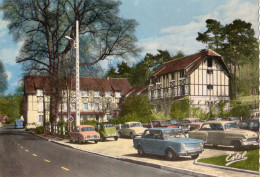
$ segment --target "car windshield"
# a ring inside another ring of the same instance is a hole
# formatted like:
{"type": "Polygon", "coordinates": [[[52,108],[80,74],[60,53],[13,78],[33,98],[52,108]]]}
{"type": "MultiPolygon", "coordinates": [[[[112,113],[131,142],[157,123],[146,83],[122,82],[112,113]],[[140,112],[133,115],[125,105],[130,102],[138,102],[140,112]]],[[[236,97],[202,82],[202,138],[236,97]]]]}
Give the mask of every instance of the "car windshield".
{"type": "Polygon", "coordinates": [[[183,120],[182,123],[190,123],[190,121],[188,120],[183,120]]]}
{"type": "Polygon", "coordinates": [[[183,138],[186,138],[186,135],[179,129],[172,129],[170,130],[165,130],[164,133],[164,138],[167,139],[183,138]]]}
{"type": "Polygon", "coordinates": [[[112,124],[104,124],[105,129],[106,128],[113,127],[115,126],[112,124]]]}
{"type": "Polygon", "coordinates": [[[82,133],[84,131],[94,131],[94,128],[92,127],[85,127],[81,128],[82,133]]]}
{"type": "Polygon", "coordinates": [[[225,129],[227,129],[238,128],[236,123],[227,123],[224,125],[225,129]]]}
{"type": "Polygon", "coordinates": [[[171,123],[173,124],[177,124],[180,123],[176,120],[171,120],[171,123]]]}
{"type": "Polygon", "coordinates": [[[132,123],[131,122],[130,127],[142,127],[142,124],[140,123],[132,123]]]}
{"type": "Polygon", "coordinates": [[[229,119],[234,120],[241,120],[237,117],[232,117],[229,119]]]}
{"type": "Polygon", "coordinates": [[[254,131],[259,130],[259,122],[251,122],[251,124],[252,130],[256,130],[254,131]]]}
{"type": "Polygon", "coordinates": [[[249,123],[245,122],[241,124],[241,128],[244,129],[249,129],[250,128],[249,123]]]}

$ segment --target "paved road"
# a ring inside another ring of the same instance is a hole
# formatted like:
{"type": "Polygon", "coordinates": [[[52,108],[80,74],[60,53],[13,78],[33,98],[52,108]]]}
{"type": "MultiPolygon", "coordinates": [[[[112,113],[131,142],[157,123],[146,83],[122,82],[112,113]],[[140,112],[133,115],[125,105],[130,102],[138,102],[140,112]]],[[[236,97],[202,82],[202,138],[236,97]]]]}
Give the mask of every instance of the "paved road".
{"type": "Polygon", "coordinates": [[[55,144],[34,136],[22,129],[14,129],[14,125],[5,125],[2,129],[0,127],[0,177],[53,177],[59,176],[66,177],[106,177],[134,177],[145,176],[153,177],[163,176],[167,177],[172,176],[178,177],[189,176],[184,174],[178,174],[153,168],[129,163],[83,152],[55,144]]]}

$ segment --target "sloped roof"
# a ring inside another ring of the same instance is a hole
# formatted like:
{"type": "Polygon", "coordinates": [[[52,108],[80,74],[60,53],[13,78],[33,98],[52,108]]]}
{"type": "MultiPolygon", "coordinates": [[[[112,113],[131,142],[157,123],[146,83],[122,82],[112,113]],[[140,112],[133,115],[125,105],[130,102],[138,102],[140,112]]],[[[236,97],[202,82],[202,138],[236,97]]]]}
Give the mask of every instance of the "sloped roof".
{"type": "Polygon", "coordinates": [[[198,53],[192,55],[177,59],[166,62],[161,65],[158,69],[152,76],[153,77],[161,75],[178,71],[185,69],[187,69],[190,65],[190,69],[186,71],[185,76],[187,76],[191,74],[199,65],[202,61],[204,61],[207,57],[212,56],[216,58],[222,66],[225,71],[227,72],[228,76],[231,76],[229,71],[224,61],[221,56],[212,50],[208,49],[209,50],[202,51],[198,53]]]}
{"type": "MultiPolygon", "coordinates": [[[[127,78],[95,78],[81,77],[80,80],[80,90],[95,90],[103,92],[106,91],[121,91],[123,95],[131,88],[127,78]]],[[[50,92],[50,81],[48,76],[26,76],[25,79],[25,92],[28,93],[36,93],[37,89],[43,89],[47,92],[50,92]]],[[[72,86],[72,90],[75,90],[76,86],[75,85],[75,77],[71,79],[72,86]]]]}
{"type": "Polygon", "coordinates": [[[134,94],[139,95],[140,94],[147,89],[149,84],[145,84],[143,85],[134,87],[127,91],[129,92],[126,93],[126,97],[128,97],[134,94]]]}

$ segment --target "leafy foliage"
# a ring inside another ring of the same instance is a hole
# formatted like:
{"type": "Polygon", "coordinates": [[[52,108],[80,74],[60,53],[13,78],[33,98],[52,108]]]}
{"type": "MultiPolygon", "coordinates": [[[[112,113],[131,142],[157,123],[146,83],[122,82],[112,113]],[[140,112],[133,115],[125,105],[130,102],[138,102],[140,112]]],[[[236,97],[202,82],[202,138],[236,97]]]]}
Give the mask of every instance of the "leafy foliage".
{"type": "Polygon", "coordinates": [[[42,127],[36,127],[36,132],[39,134],[43,134],[44,132],[44,127],[40,126],[42,127]]]}
{"type": "Polygon", "coordinates": [[[8,85],[7,82],[7,75],[3,64],[1,60],[0,63],[0,95],[3,95],[6,90],[8,85]]]}
{"type": "Polygon", "coordinates": [[[190,103],[188,98],[184,98],[183,100],[179,100],[172,103],[171,108],[171,117],[175,119],[182,120],[184,118],[189,116],[190,107],[190,103]]]}

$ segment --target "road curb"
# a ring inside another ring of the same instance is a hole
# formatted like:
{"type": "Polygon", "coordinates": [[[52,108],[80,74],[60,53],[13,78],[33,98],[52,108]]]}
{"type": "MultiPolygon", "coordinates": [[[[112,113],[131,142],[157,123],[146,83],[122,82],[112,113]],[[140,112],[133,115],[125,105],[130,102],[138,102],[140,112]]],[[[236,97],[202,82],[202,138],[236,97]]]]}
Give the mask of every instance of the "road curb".
{"type": "Polygon", "coordinates": [[[217,165],[211,164],[206,163],[198,162],[199,159],[196,159],[194,162],[195,165],[199,165],[208,167],[217,168],[221,169],[234,171],[246,173],[251,174],[259,175],[259,172],[248,170],[241,169],[230,167],[221,166],[217,165]]]}
{"type": "MultiPolygon", "coordinates": [[[[216,176],[194,171],[185,169],[175,168],[167,166],[155,164],[154,163],[146,162],[143,161],[126,158],[117,157],[106,155],[91,151],[79,148],[68,144],[62,143],[58,141],[49,139],[45,137],[35,134],[31,132],[31,134],[46,140],[53,143],[57,144],[74,149],[93,154],[113,159],[120,160],[126,162],[144,166],[149,166],[147,167],[155,168],[167,171],[179,173],[198,177],[216,177],[216,176]]],[[[195,165],[195,160],[194,163],[195,165]]],[[[208,167],[210,167],[209,165],[208,167]]]]}

